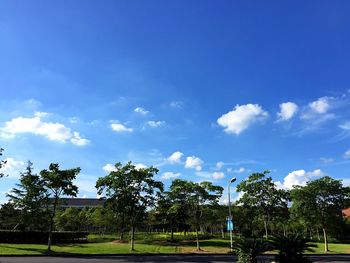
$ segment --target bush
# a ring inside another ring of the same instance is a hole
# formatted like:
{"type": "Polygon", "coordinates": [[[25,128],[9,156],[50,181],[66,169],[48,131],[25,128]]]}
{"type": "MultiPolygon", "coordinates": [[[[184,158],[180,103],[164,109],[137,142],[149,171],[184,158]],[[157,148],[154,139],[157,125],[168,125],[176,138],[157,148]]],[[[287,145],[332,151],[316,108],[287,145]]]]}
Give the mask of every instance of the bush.
{"type": "Polygon", "coordinates": [[[257,256],[267,251],[271,248],[270,246],[265,240],[256,238],[243,238],[235,240],[234,244],[234,249],[237,254],[238,258],[238,263],[256,263],[257,261],[257,256]]]}
{"type": "MultiPolygon", "coordinates": [[[[48,240],[48,232],[32,231],[20,231],[0,230],[0,243],[19,243],[42,244],[46,244],[48,240]]],[[[66,231],[59,232],[53,232],[53,243],[79,243],[87,241],[88,232],[66,231]]]]}
{"type": "Polygon", "coordinates": [[[273,248],[279,251],[278,257],[279,263],[305,263],[312,262],[302,255],[306,251],[313,251],[312,249],[316,245],[309,243],[309,240],[304,238],[297,234],[291,234],[286,236],[280,235],[276,235],[271,238],[270,243],[273,248]]]}

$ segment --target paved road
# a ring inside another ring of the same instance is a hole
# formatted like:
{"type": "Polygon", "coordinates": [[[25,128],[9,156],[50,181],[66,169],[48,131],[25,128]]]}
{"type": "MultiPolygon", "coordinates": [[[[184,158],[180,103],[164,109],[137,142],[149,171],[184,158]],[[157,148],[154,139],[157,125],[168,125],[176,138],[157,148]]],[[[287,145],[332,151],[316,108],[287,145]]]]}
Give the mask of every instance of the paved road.
{"type": "MultiPolygon", "coordinates": [[[[199,262],[212,263],[235,262],[236,257],[228,255],[158,255],[139,255],[135,256],[132,255],[128,256],[92,256],[70,257],[0,257],[0,263],[113,263],[120,263],[124,262],[129,263],[137,263],[141,262],[145,263],[158,262],[169,262],[174,263],[178,262],[189,263],[195,263],[199,262]]],[[[350,262],[350,255],[346,256],[340,256],[330,255],[328,256],[313,256],[311,259],[316,263],[339,263],[350,262]]],[[[261,261],[262,262],[271,262],[271,260],[261,261]]]]}

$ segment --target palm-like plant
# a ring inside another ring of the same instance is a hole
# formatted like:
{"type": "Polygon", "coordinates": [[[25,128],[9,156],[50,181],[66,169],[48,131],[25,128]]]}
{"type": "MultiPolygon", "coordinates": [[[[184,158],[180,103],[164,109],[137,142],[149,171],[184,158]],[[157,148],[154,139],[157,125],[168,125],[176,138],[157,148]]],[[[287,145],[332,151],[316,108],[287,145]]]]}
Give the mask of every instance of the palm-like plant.
{"type": "Polygon", "coordinates": [[[303,263],[312,262],[302,255],[306,251],[313,251],[312,247],[316,247],[316,245],[309,243],[309,240],[297,234],[291,234],[286,236],[282,235],[276,235],[271,238],[269,242],[272,248],[279,251],[278,257],[279,263],[303,263]]]}
{"type": "Polygon", "coordinates": [[[234,249],[237,254],[238,258],[238,263],[256,263],[257,261],[257,256],[269,250],[270,249],[270,245],[269,243],[262,239],[252,238],[240,238],[242,239],[237,239],[234,243],[234,249]]]}

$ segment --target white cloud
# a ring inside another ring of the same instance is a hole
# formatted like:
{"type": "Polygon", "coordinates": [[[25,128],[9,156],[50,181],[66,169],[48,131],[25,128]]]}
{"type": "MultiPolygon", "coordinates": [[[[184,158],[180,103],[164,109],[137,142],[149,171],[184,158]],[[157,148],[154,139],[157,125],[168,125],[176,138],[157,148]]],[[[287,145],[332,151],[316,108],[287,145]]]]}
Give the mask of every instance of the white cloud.
{"type": "Polygon", "coordinates": [[[4,160],[6,162],[4,166],[0,169],[1,172],[5,174],[9,174],[14,172],[16,171],[18,172],[20,168],[23,168],[25,164],[23,161],[17,160],[13,158],[9,157],[4,160]]]}
{"type": "Polygon", "coordinates": [[[181,175],[180,173],[167,172],[163,173],[163,174],[161,178],[166,180],[176,178],[180,176],[181,175]]]}
{"type": "Polygon", "coordinates": [[[290,119],[297,113],[298,109],[298,105],[292,102],[284,102],[286,103],[282,103],[278,106],[280,107],[280,112],[277,113],[278,119],[278,121],[285,121],[290,119]]]}
{"type": "Polygon", "coordinates": [[[129,128],[122,124],[118,123],[111,123],[110,125],[113,131],[120,132],[133,132],[133,129],[131,128],[129,128]]]}
{"type": "Polygon", "coordinates": [[[350,149],[346,151],[344,155],[345,158],[350,158],[350,149]]]}
{"type": "MultiPolygon", "coordinates": [[[[118,171],[118,169],[113,165],[109,163],[107,163],[102,169],[107,172],[118,171]]],[[[147,166],[141,163],[136,163],[138,164],[134,164],[136,170],[138,170],[142,169],[147,168],[147,166]]]]}
{"type": "Polygon", "coordinates": [[[216,168],[220,170],[224,165],[224,162],[220,161],[216,163],[216,168]]]}
{"type": "Polygon", "coordinates": [[[214,179],[219,179],[224,178],[224,173],[222,172],[214,172],[212,176],[214,179]]]}
{"type": "Polygon", "coordinates": [[[153,128],[159,127],[160,126],[165,125],[165,121],[149,121],[147,122],[148,126],[149,126],[153,128]]]}
{"type": "Polygon", "coordinates": [[[147,166],[146,165],[141,163],[137,163],[136,165],[135,163],[135,169],[138,170],[147,168],[147,166]]]}
{"type": "Polygon", "coordinates": [[[82,138],[78,132],[72,132],[71,129],[60,123],[46,122],[41,119],[50,115],[49,113],[41,112],[36,112],[33,117],[29,118],[25,117],[18,117],[6,122],[4,127],[0,129],[0,136],[4,138],[11,139],[20,134],[29,133],[45,137],[50,140],[59,142],[63,143],[69,140],[75,145],[82,146],[88,144],[90,141],[86,139],[82,138]]]}
{"type": "Polygon", "coordinates": [[[235,173],[242,173],[246,171],[247,170],[243,167],[240,167],[240,168],[233,171],[235,173]]]}
{"type": "Polygon", "coordinates": [[[134,112],[138,113],[142,115],[146,115],[150,112],[145,109],[141,107],[138,107],[134,109],[134,112]]]}
{"type": "Polygon", "coordinates": [[[102,169],[107,172],[117,171],[117,168],[113,165],[109,163],[107,163],[102,169]]]}
{"type": "Polygon", "coordinates": [[[340,128],[344,130],[350,130],[350,121],[348,121],[344,123],[338,126],[340,127],[340,128]]]}
{"type": "Polygon", "coordinates": [[[234,134],[238,135],[245,130],[254,123],[260,120],[266,119],[268,117],[268,113],[261,108],[258,104],[247,104],[245,105],[236,105],[233,110],[221,116],[217,121],[219,125],[225,128],[225,132],[230,134],[234,134]]]}
{"type": "Polygon", "coordinates": [[[183,155],[183,153],[178,151],[176,151],[167,158],[167,161],[172,164],[179,163],[181,163],[181,159],[183,155]]]}
{"type": "Polygon", "coordinates": [[[330,107],[330,103],[329,102],[330,98],[328,97],[322,97],[317,100],[310,103],[309,104],[310,109],[314,112],[319,114],[323,114],[327,112],[328,111],[330,107]]]}
{"type": "Polygon", "coordinates": [[[196,171],[200,171],[202,170],[202,166],[203,162],[200,158],[194,156],[190,156],[188,157],[187,158],[185,164],[185,168],[192,168],[196,170],[196,171]]]}
{"type": "Polygon", "coordinates": [[[84,146],[90,143],[90,140],[80,137],[82,136],[77,132],[73,132],[73,136],[70,140],[72,143],[78,146],[84,146]]]}
{"type": "Polygon", "coordinates": [[[316,169],[316,170],[308,172],[304,170],[297,170],[290,173],[285,177],[283,183],[279,182],[276,182],[276,185],[281,188],[288,189],[292,189],[293,185],[305,186],[307,182],[311,180],[312,178],[325,176],[326,174],[322,171],[320,169],[316,169]]]}

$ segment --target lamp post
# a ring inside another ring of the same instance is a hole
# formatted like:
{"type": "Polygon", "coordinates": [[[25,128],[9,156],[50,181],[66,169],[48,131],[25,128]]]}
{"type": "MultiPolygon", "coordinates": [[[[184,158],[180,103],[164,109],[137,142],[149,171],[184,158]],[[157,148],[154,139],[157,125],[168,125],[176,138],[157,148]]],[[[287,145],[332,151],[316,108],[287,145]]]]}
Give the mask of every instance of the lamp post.
{"type": "MultiPolygon", "coordinates": [[[[230,221],[232,222],[231,205],[231,200],[230,189],[231,183],[232,183],[236,181],[236,178],[234,177],[229,181],[228,188],[228,198],[229,214],[229,223],[230,221]]],[[[232,253],[233,250],[233,241],[232,232],[232,228],[231,226],[229,230],[230,234],[230,247],[232,253]]]]}

